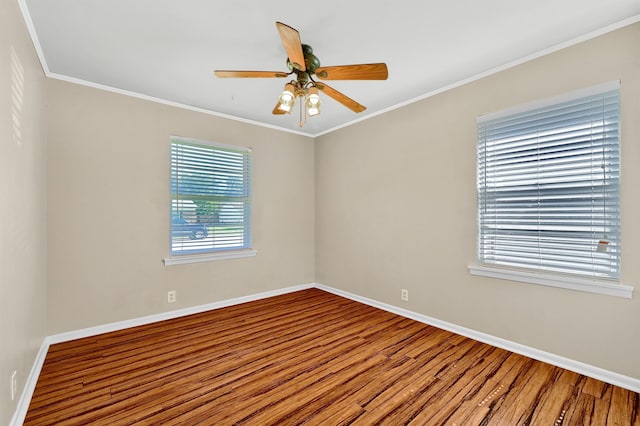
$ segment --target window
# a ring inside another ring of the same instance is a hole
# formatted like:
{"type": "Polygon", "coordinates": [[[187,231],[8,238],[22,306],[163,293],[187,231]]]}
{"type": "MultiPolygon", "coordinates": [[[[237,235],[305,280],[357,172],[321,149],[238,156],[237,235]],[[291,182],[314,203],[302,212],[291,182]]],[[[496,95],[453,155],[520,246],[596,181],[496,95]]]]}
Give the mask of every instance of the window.
{"type": "Polygon", "coordinates": [[[620,163],[619,146],[619,82],[613,82],[559,98],[555,98],[525,107],[478,117],[478,166],[477,177],[479,224],[478,257],[481,264],[602,278],[618,279],[620,270],[620,219],[619,196],[620,163]]]}
{"type": "Polygon", "coordinates": [[[251,199],[250,194],[251,151],[245,148],[217,145],[205,142],[182,138],[172,137],[170,157],[171,177],[171,221],[170,225],[171,255],[207,253],[229,250],[246,249],[251,247],[250,228],[251,199]]]}

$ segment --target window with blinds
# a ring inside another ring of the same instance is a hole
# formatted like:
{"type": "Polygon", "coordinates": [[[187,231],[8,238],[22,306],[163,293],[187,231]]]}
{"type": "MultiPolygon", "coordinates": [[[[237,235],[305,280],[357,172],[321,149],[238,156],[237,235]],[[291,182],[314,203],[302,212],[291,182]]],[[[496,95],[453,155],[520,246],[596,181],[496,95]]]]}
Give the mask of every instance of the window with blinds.
{"type": "Polygon", "coordinates": [[[619,198],[620,156],[619,152],[620,138],[619,82],[613,82],[534,105],[479,117],[478,122],[478,172],[477,176],[479,223],[478,259],[482,263],[487,264],[604,278],[618,279],[620,268],[620,215],[619,198]]]}
{"type": "Polygon", "coordinates": [[[171,222],[170,226],[172,255],[203,253],[251,248],[250,230],[251,194],[250,190],[251,172],[251,150],[244,148],[218,145],[182,138],[172,137],[170,151],[171,197],[171,222]]]}

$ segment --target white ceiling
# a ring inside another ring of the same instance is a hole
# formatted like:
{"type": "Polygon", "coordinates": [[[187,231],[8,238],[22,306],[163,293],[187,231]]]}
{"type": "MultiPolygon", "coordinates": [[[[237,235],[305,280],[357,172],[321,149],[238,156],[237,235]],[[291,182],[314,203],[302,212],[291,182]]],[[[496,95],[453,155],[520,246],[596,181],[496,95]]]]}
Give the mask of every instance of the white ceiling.
{"type": "Polygon", "coordinates": [[[315,2],[236,0],[19,0],[45,70],[48,76],[159,99],[277,128],[316,136],[498,69],[640,20],[640,0],[508,0],[408,1],[402,2],[351,0],[315,2]],[[312,46],[322,66],[382,62],[388,65],[389,79],[385,81],[330,81],[330,85],[368,108],[358,115],[323,94],[323,114],[309,119],[303,128],[298,128],[298,108],[293,114],[273,116],[271,112],[287,79],[218,79],[213,74],[214,69],[286,71],[286,55],[275,26],[277,20],[298,29],[303,42],[312,46]]]}

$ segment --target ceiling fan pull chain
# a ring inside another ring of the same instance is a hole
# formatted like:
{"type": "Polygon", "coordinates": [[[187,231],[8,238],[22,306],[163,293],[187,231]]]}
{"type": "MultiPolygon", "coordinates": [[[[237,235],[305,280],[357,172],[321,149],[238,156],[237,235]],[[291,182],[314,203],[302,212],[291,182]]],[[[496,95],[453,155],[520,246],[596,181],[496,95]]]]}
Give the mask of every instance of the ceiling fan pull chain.
{"type": "MultiPolygon", "coordinates": [[[[299,127],[302,128],[303,126],[303,122],[302,118],[303,112],[302,101],[303,99],[301,95],[300,98],[299,106],[300,112],[300,118],[299,127]]],[[[306,115],[305,117],[305,123],[306,121],[306,115]]]]}
{"type": "Polygon", "coordinates": [[[320,113],[320,100],[318,94],[319,90],[358,114],[367,108],[338,91],[323,83],[317,83],[313,75],[324,80],[386,80],[388,76],[388,70],[385,63],[371,63],[320,67],[320,62],[310,45],[302,44],[299,32],[295,29],[281,22],[276,22],[276,27],[287,55],[287,64],[288,72],[274,71],[226,70],[214,70],[215,75],[219,78],[286,78],[294,74],[295,79],[285,85],[285,88],[271,114],[280,115],[291,113],[296,97],[300,97],[299,108],[300,108],[299,123],[300,129],[306,124],[308,116],[312,117],[320,113]]]}

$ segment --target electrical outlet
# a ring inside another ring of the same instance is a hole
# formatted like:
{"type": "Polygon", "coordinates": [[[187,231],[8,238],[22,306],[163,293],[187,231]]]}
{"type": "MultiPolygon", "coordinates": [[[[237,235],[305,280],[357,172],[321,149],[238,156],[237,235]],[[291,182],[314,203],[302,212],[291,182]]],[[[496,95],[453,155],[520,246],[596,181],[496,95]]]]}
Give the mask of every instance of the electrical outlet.
{"type": "Polygon", "coordinates": [[[401,289],[401,300],[404,301],[408,301],[409,296],[408,295],[408,290],[406,289],[401,289]]]}
{"type": "Polygon", "coordinates": [[[176,302],[176,291],[174,290],[170,291],[168,291],[167,296],[167,303],[172,303],[176,302]]]}
{"type": "Polygon", "coordinates": [[[14,370],[12,374],[11,375],[11,399],[12,401],[16,399],[15,398],[17,393],[17,371],[14,370]]]}

